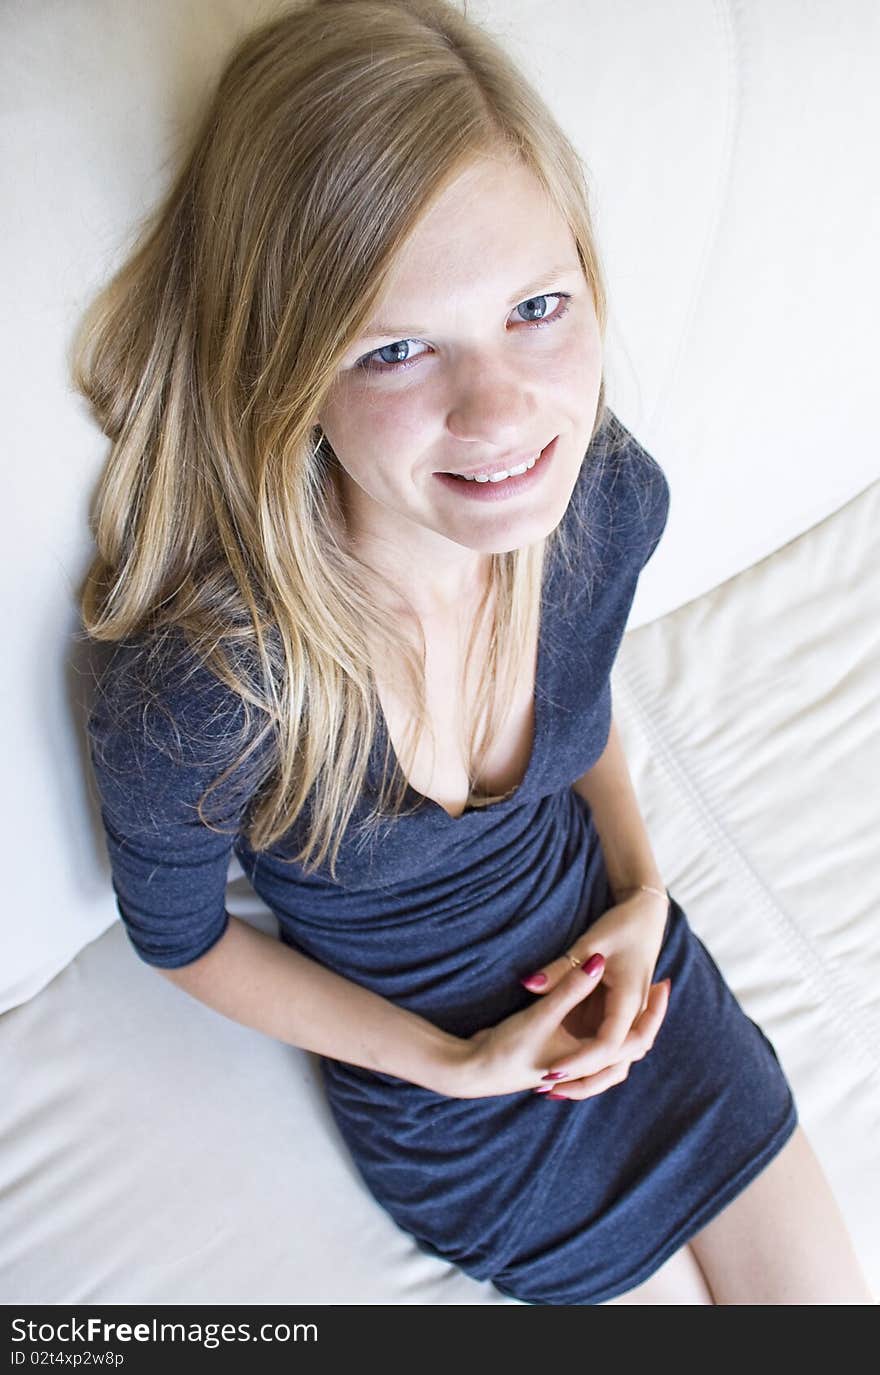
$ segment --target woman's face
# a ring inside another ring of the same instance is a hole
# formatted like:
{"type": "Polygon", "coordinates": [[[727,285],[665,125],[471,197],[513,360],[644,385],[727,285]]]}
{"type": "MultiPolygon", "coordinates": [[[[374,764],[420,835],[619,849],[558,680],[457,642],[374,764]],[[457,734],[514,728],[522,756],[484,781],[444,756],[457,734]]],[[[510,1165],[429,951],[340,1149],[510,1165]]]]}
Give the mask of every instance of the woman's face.
{"type": "Polygon", "coordinates": [[[601,342],[592,296],[580,266],[572,234],[531,173],[517,163],[482,160],[469,166],[424,215],[399,255],[389,282],[366,327],[345,354],[319,421],[339,461],[343,502],[351,535],[361,551],[370,550],[441,596],[443,587],[456,594],[476,565],[475,556],[509,551],[538,541],[556,528],[566,509],[594,426],[601,376],[601,342]],[[493,474],[538,459],[525,475],[478,483],[448,474],[493,474]]]}

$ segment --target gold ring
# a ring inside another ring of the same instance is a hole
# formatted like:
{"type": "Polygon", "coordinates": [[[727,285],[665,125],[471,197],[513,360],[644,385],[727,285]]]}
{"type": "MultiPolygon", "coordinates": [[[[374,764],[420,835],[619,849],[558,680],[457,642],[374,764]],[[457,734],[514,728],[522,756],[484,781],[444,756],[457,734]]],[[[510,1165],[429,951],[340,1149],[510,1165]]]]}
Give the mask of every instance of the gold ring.
{"type": "Polygon", "coordinates": [[[572,967],[579,967],[583,964],[582,960],[567,952],[567,957],[571,963],[572,967]]]}

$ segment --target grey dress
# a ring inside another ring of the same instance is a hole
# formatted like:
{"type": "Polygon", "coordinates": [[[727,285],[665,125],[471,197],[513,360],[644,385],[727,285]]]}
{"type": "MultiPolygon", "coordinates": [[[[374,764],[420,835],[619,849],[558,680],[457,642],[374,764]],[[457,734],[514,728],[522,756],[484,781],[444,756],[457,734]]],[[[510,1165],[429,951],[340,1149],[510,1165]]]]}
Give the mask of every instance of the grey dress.
{"type": "MultiPolygon", "coordinates": [[[[239,701],[204,669],[164,673],[150,714],[117,711],[139,647],[120,646],[102,675],[89,722],[90,747],[119,911],[138,956],[157,967],[180,967],[206,952],[224,932],[226,871],[233,849],[255,890],[278,918],[281,940],[344,976],[464,1037],[533,1001],[518,980],[563,953],[613,902],[590,808],[570,787],[603,753],[611,722],[610,675],[640,574],[666,527],[670,491],[661,469],[610,411],[587,452],[566,516],[575,557],[551,562],[545,578],[539,643],[533,752],[523,781],[507,799],[451,818],[441,806],[408,790],[413,810],[366,844],[352,824],[343,841],[335,883],[324,869],[310,876],[282,858],[294,852],[298,829],[266,853],[254,854],[240,831],[249,791],[231,781],[224,801],[230,835],[220,835],[200,824],[193,810],[239,717],[239,701]]],[[[745,1014],[672,894],[655,980],[672,977],[671,1002],[654,1046],[620,1085],[582,1102],[555,1101],[527,1092],[477,1099],[452,1099],[400,1079],[326,1058],[320,1060],[331,1109],[356,1165],[376,1199],[423,1249],[529,1303],[599,1304],[641,1283],[740,1192],[786,1143],[798,1121],[792,1093],[771,1042],[745,1014]]],[[[371,754],[368,792],[375,787],[386,740],[383,722],[371,754]]]]}

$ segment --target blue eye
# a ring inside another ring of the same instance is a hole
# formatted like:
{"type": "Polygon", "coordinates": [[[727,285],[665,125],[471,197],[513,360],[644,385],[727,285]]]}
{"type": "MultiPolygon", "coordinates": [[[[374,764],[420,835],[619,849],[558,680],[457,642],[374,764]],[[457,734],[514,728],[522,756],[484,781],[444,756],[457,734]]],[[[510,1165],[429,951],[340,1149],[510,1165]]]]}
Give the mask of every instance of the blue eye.
{"type": "MultiPolygon", "coordinates": [[[[519,311],[524,307],[540,309],[540,313],[537,317],[533,316],[528,317],[530,322],[534,322],[536,318],[543,321],[546,316],[546,302],[550,299],[555,298],[551,295],[543,295],[530,298],[526,301],[521,303],[514,308],[519,311]]],[[[559,299],[568,299],[566,296],[559,299]]],[[[552,320],[558,317],[551,316],[552,320]]]]}
{"type": "MultiPolygon", "coordinates": [[[[428,347],[418,340],[403,339],[374,350],[357,360],[354,367],[369,373],[400,373],[413,364],[421,354],[412,354],[412,345],[428,347]]],[[[569,309],[570,293],[547,293],[532,297],[514,307],[515,312],[526,309],[541,312],[526,319],[520,317],[521,323],[530,328],[538,328],[554,324],[565,316],[569,309]],[[547,302],[555,300],[560,303],[551,314],[547,314],[547,302]]]]}
{"type": "Polygon", "coordinates": [[[420,342],[415,340],[401,340],[373,351],[358,362],[358,366],[362,366],[370,370],[385,370],[389,368],[399,371],[399,365],[405,363],[415,356],[411,354],[411,346],[420,342]],[[380,363],[386,366],[375,369],[375,364],[370,364],[369,360],[374,358],[378,359],[380,363]],[[392,355],[386,358],[386,354],[392,355]]]}

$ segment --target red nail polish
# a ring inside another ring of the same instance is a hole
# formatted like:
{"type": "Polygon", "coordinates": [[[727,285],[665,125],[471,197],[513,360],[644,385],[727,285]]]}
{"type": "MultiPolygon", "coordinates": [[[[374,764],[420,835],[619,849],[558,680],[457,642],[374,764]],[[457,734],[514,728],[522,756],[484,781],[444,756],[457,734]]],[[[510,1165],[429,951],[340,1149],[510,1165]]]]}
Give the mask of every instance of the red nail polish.
{"type": "Polygon", "coordinates": [[[604,957],[597,953],[590,958],[585,965],[581,966],[583,973],[589,977],[601,971],[604,967],[604,957]]]}
{"type": "Polygon", "coordinates": [[[551,1092],[551,1085],[535,1087],[532,1091],[537,1094],[541,1095],[545,1095],[551,1092]]]}
{"type": "Polygon", "coordinates": [[[545,1096],[549,1098],[568,1102],[572,1101],[567,1095],[563,1095],[555,1092],[551,1092],[545,1096]]]}
{"type": "Polygon", "coordinates": [[[530,975],[525,978],[520,979],[521,984],[531,991],[534,988],[542,987],[547,981],[547,976],[541,972],[530,975]]]}
{"type": "Polygon", "coordinates": [[[543,1080],[556,1080],[564,1077],[565,1071],[557,1071],[545,1073],[542,1077],[543,1080]]]}

